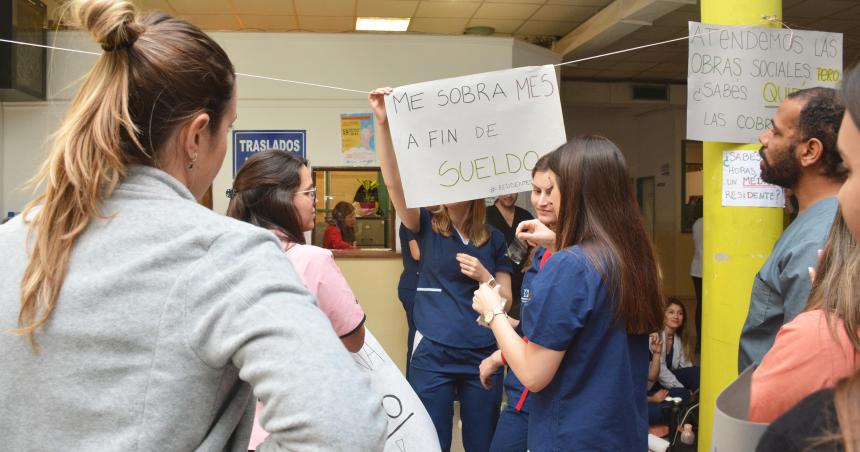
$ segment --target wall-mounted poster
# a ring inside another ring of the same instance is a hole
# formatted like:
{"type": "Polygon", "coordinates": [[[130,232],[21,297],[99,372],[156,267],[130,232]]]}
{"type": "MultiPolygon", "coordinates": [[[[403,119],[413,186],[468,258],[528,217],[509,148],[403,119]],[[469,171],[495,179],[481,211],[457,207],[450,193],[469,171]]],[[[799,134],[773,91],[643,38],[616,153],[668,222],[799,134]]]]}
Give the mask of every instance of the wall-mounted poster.
{"type": "Polygon", "coordinates": [[[238,130],[233,132],[233,178],[247,159],[257,152],[273,149],[288,151],[306,159],[306,130],[238,130]]]}
{"type": "Polygon", "coordinates": [[[375,147],[375,133],[372,113],[351,113],[341,115],[342,164],[352,166],[374,166],[378,165],[375,147]]]}

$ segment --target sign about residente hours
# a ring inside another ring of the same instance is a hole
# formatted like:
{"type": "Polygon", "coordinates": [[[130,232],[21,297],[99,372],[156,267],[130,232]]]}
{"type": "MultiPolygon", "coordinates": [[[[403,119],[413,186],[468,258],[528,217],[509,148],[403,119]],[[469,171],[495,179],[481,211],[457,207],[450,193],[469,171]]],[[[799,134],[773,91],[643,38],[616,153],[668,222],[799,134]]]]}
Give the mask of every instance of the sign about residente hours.
{"type": "Polygon", "coordinates": [[[526,67],[433,81],[398,87],[385,100],[392,138],[408,207],[419,207],[495,196],[528,190],[531,186],[531,171],[538,159],[566,141],[555,68],[549,65],[538,67],[526,67]]]}
{"type": "Polygon", "coordinates": [[[758,151],[727,150],[723,152],[722,202],[722,206],[763,207],[783,208],[785,204],[784,191],[781,187],[765,183],[761,178],[760,163],[762,159],[758,151]]]}
{"type": "Polygon", "coordinates": [[[687,138],[696,140],[741,143],[754,143],[762,131],[769,128],[776,109],[781,101],[792,92],[816,86],[836,87],[842,76],[843,34],[773,28],[723,26],[689,22],[687,124],[687,138]]]}

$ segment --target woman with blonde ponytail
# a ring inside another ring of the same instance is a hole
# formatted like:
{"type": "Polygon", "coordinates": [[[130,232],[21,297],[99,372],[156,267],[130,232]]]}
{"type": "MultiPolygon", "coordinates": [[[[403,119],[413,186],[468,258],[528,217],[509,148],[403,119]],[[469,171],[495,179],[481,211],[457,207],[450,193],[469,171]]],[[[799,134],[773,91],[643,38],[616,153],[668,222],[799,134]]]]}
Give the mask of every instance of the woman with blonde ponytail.
{"type": "Polygon", "coordinates": [[[55,138],[50,155],[33,182],[45,191],[0,231],[0,288],[0,356],[4,356],[0,372],[0,428],[3,450],[83,450],[106,447],[115,450],[247,450],[255,397],[266,403],[261,422],[271,436],[258,450],[299,449],[377,450],[383,444],[387,420],[360,373],[341,371],[352,362],[311,294],[303,286],[272,233],[213,213],[194,202],[211,184],[225,158],[227,133],[236,116],[235,73],[227,54],[212,39],[191,24],[158,12],[140,18],[130,0],[73,0],[68,3],[72,15],[104,50],[84,79],[55,138]],[[339,392],[312,390],[322,381],[339,392]]]}

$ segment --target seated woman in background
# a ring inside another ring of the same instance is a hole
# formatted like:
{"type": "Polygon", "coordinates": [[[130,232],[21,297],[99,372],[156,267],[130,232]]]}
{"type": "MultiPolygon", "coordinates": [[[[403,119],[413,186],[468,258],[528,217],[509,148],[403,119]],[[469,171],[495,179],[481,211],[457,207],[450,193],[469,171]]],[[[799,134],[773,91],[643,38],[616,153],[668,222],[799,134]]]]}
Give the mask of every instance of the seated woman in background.
{"type": "Polygon", "coordinates": [[[347,202],[342,201],[337,203],[332,211],[329,226],[325,229],[323,241],[323,247],[329,249],[354,249],[355,235],[354,230],[356,214],[353,205],[347,202]]]}
{"type": "Polygon", "coordinates": [[[691,393],[699,389],[700,368],[691,362],[692,350],[686,327],[687,313],[682,303],[677,298],[669,298],[665,310],[664,328],[660,336],[662,344],[660,370],[657,389],[664,388],[668,390],[670,395],[674,397],[680,397],[686,400],[690,397],[691,393]]]}
{"type": "MultiPolygon", "coordinates": [[[[317,297],[320,308],[329,319],[334,330],[349,352],[355,353],[363,347],[365,332],[365,316],[346,280],[337,266],[330,251],[304,243],[304,232],[313,229],[316,215],[315,206],[315,188],[305,161],[288,152],[277,150],[268,150],[254,155],[247,160],[238,172],[232,189],[227,192],[231,199],[228,208],[227,215],[269,230],[279,238],[284,251],[307,288],[317,297]]],[[[264,406],[258,402],[253,432],[249,449],[257,447],[268,435],[260,426],[260,417],[264,406]]]]}
{"type": "Polygon", "coordinates": [[[832,387],[837,381],[850,375],[860,366],[860,339],[857,334],[860,323],[860,299],[858,295],[856,280],[860,267],[860,251],[845,222],[840,209],[834,221],[821,260],[806,310],[780,329],[774,344],[752,376],[750,407],[750,420],[757,422],[770,422],[790,409],[802,399],[817,390],[832,387]]]}

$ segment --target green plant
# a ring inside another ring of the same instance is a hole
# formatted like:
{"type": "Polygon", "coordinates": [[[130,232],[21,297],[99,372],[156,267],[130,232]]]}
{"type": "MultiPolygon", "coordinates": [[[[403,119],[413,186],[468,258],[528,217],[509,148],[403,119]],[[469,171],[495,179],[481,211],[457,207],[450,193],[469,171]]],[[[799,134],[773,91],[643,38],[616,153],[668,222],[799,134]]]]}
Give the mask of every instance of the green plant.
{"type": "Polygon", "coordinates": [[[364,203],[371,203],[376,202],[378,185],[378,182],[367,179],[362,180],[360,179],[356,179],[361,185],[364,189],[365,195],[364,203]]]}

